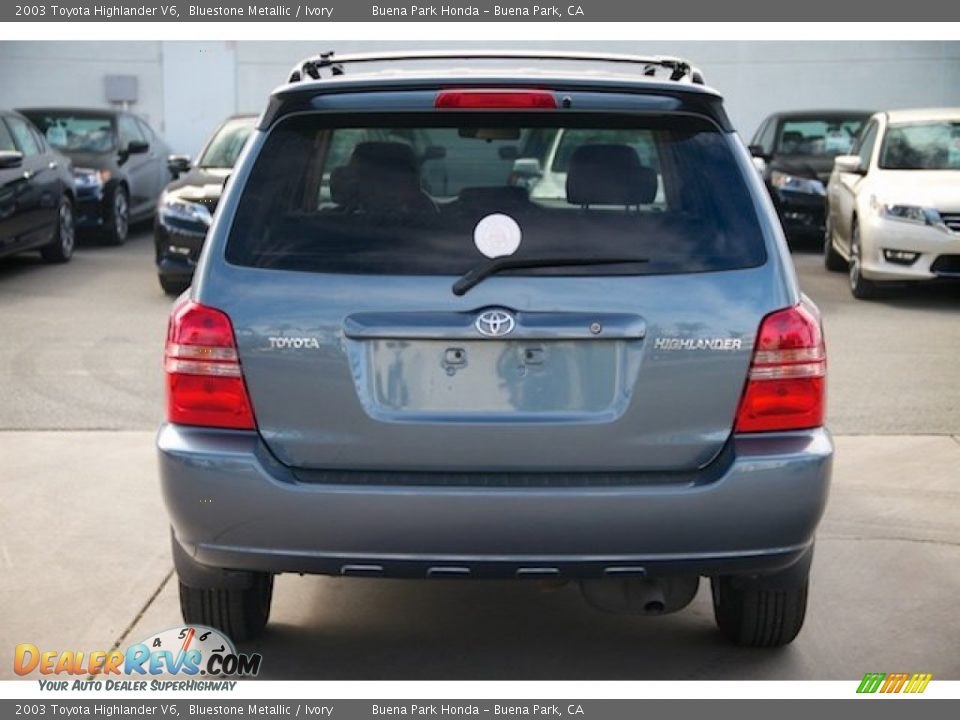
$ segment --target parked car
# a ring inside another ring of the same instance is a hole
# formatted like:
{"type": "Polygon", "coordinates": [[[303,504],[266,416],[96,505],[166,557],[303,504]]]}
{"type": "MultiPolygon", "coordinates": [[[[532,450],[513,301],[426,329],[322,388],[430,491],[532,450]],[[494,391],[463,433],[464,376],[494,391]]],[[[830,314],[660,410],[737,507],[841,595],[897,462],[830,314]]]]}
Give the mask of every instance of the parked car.
{"type": "Polygon", "coordinates": [[[74,247],[74,198],[69,160],[53,151],[44,139],[23,116],[11,111],[0,111],[0,257],[31,250],[38,250],[47,262],[65,262],[70,260],[74,247]]]}
{"type": "MultiPolygon", "coordinates": [[[[614,129],[578,128],[568,129],[538,128],[530,133],[513,164],[511,183],[528,188],[532,198],[547,198],[562,195],[566,184],[568,166],[574,151],[582,144],[616,143],[624,139],[634,149],[643,164],[658,171],[658,163],[653,142],[628,130],[614,129]]],[[[654,202],[662,204],[665,200],[662,187],[658,187],[654,202]]]]}
{"type": "Polygon", "coordinates": [[[564,54],[563,71],[546,62],[531,88],[529,67],[557,54],[451,52],[310,58],[274,94],[227,186],[193,284],[172,308],[165,354],[167,414],[156,441],[184,618],[248,640],[268,622],[274,574],[286,572],[368,577],[569,579],[579,581],[586,599],[602,610],[652,615],[674,612],[692,601],[701,577],[711,578],[716,621],[725,636],[745,646],[779,646],[793,641],[804,621],[815,530],[826,503],[833,450],[824,422],[825,351],[818,310],[802,295],[764,188],[717,95],[688,63],[678,59],[564,54]],[[544,126],[581,139],[570,151],[564,186],[536,198],[511,181],[507,157],[544,126]],[[405,140],[370,140],[369,131],[420,128],[444,153],[448,191],[425,190],[422,153],[405,140]],[[425,59],[450,59],[456,69],[439,70],[425,59]],[[657,167],[646,163],[636,147],[649,149],[657,167]]]}
{"type": "Polygon", "coordinates": [[[848,272],[851,293],[862,300],[878,296],[892,282],[911,282],[960,277],[960,108],[886,111],[872,115],[851,154],[837,157],[828,188],[830,213],[824,246],[824,265],[830,270],[848,272]]]}
{"type": "Polygon", "coordinates": [[[127,239],[130,223],[152,217],[158,196],[171,177],[168,162],[169,149],[148,124],[132,113],[110,109],[51,107],[47,108],[26,108],[20,110],[43,134],[49,144],[72,160],[76,199],[77,229],[96,231],[110,244],[123,244],[127,239]]]}
{"type": "Polygon", "coordinates": [[[848,153],[861,129],[872,113],[864,111],[836,110],[778,112],[765,119],[755,134],[750,146],[751,153],[759,160],[760,169],[779,215],[788,239],[798,241],[823,238],[826,214],[826,185],[832,169],[834,157],[848,153]]]}
{"type": "Polygon", "coordinates": [[[187,156],[175,156],[170,159],[171,170],[179,176],[166,186],[159,200],[154,227],[155,254],[160,285],[167,294],[180,295],[190,284],[203,243],[225,183],[256,122],[255,115],[232,116],[218,127],[202,149],[196,163],[191,165],[187,156]]]}

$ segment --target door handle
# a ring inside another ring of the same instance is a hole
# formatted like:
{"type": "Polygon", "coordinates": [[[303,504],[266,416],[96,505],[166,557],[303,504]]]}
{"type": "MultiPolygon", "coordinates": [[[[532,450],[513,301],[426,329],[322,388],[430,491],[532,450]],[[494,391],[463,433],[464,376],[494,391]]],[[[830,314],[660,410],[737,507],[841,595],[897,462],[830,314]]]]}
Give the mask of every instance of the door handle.
{"type": "Polygon", "coordinates": [[[22,176],[24,180],[29,180],[33,178],[35,174],[35,172],[27,170],[23,172],[22,176]]]}
{"type": "Polygon", "coordinates": [[[52,170],[57,169],[59,165],[56,161],[50,161],[48,165],[48,168],[52,170]]]}

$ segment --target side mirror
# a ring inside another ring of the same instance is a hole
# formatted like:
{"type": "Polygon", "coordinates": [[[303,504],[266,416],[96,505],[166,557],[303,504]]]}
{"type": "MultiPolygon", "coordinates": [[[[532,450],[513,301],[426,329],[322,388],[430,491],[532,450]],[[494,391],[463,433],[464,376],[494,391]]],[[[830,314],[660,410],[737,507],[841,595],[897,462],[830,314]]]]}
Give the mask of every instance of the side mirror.
{"type": "Polygon", "coordinates": [[[148,142],[144,141],[135,141],[130,142],[127,146],[125,152],[127,155],[142,154],[148,152],[150,146],[148,142]]]}
{"type": "Polygon", "coordinates": [[[186,155],[169,155],[167,161],[168,167],[171,173],[175,178],[189,171],[191,167],[191,158],[186,155]]]}
{"type": "Polygon", "coordinates": [[[834,169],[842,173],[848,173],[862,175],[866,174],[866,170],[863,166],[859,155],[839,155],[834,160],[834,169]]]}
{"type": "Polygon", "coordinates": [[[23,161],[23,154],[16,151],[0,151],[0,169],[12,169],[20,167],[23,161]]]}
{"type": "Polygon", "coordinates": [[[512,172],[513,177],[520,179],[531,180],[538,179],[543,176],[543,170],[539,159],[530,157],[522,157],[514,160],[512,172]]]}
{"type": "Polygon", "coordinates": [[[749,153],[755,158],[766,160],[769,158],[769,155],[761,145],[749,145],[748,148],[749,153]]]}

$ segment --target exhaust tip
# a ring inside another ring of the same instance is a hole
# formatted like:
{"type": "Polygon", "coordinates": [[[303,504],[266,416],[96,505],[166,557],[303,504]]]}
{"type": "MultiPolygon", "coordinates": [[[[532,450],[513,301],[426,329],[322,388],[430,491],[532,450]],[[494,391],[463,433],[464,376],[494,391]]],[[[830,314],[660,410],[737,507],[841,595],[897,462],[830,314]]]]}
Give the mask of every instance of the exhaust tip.
{"type": "Polygon", "coordinates": [[[643,607],[644,613],[651,614],[660,614],[664,612],[665,608],[664,602],[657,600],[653,600],[646,603],[643,607]]]}

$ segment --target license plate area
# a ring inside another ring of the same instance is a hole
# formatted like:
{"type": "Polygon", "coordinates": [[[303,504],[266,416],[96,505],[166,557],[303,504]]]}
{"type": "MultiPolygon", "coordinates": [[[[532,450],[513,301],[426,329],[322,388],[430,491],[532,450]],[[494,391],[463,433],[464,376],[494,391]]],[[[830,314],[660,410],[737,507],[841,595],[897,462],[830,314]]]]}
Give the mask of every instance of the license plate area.
{"type": "Polygon", "coordinates": [[[436,414],[444,416],[485,416],[514,415],[533,416],[568,415],[576,418],[610,412],[621,388],[623,342],[618,340],[468,340],[457,338],[442,340],[375,339],[366,341],[368,393],[378,411],[388,414],[436,414]]]}

